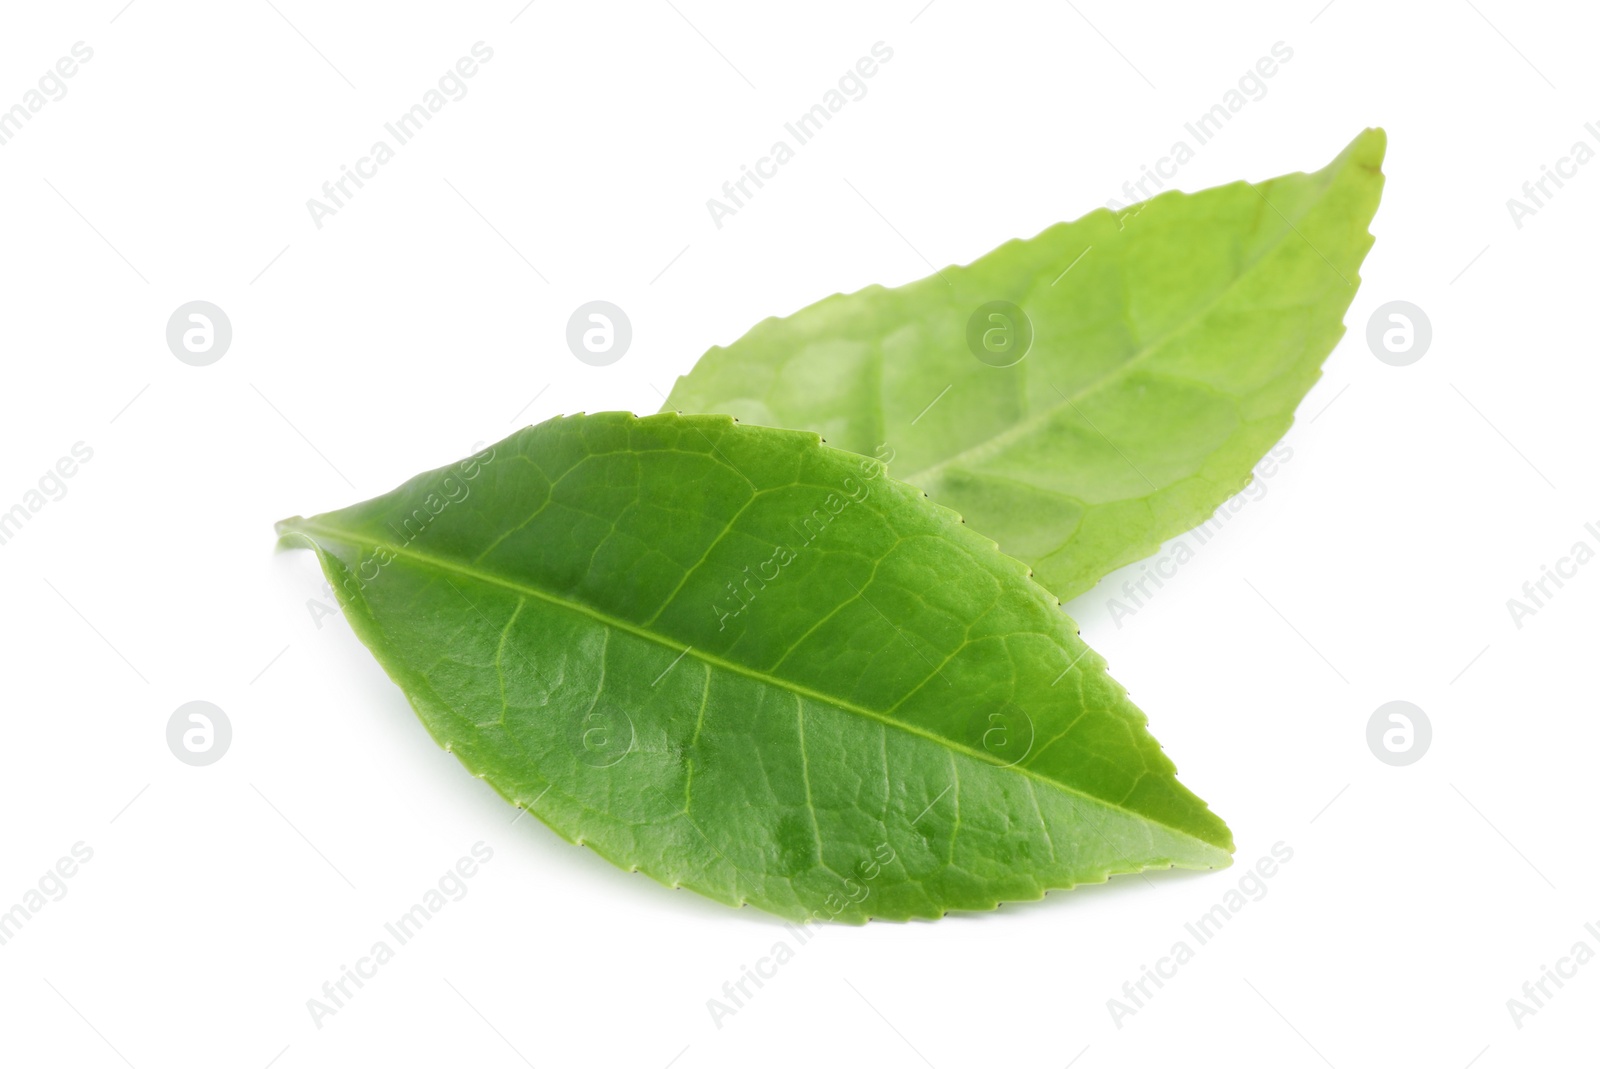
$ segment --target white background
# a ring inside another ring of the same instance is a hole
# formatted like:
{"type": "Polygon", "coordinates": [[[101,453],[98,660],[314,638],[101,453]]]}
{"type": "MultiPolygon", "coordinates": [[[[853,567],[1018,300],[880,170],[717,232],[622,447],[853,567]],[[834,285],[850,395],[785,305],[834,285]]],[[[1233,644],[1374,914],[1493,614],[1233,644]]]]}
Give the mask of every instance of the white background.
{"type": "Polygon", "coordinates": [[[1505,203],[1600,120],[1592,50],[1599,19],[1576,4],[1333,2],[1120,5],[1103,1],[757,5],[695,1],[312,5],[303,0],[6,5],[0,30],[0,106],[10,106],[80,40],[94,57],[0,152],[4,367],[0,510],[18,502],[79,440],[94,456],[0,553],[5,678],[0,909],[10,907],[80,840],[94,856],[0,953],[0,1061],[89,1066],[581,1065],[1122,1066],[1511,1066],[1591,1060],[1600,963],[1587,966],[1519,1030],[1505,1003],[1600,921],[1600,866],[1594,851],[1596,563],[1516,628],[1505,604],[1600,520],[1593,482],[1597,163],[1516,228],[1505,203]],[[1348,332],[1287,438],[1294,458],[1144,609],[1117,624],[1105,605],[1132,568],[1067,607],[1142,707],[1184,777],[1236,830],[1238,865],[1215,874],[1122,879],[988,915],[823,930],[720,1030],[705,1003],[787,933],[777,922],[630,876],[524,819],[435,745],[326,599],[311,555],[274,552],[273,521],[346,505],[552,414],[625,408],[648,413],[703,349],[837,290],[906,281],[1105,203],[1281,40],[1294,57],[1175,180],[1185,189],[1321,166],[1366,124],[1389,130],[1388,181],[1348,332]],[[455,902],[319,1030],[305,1004],[479,840],[495,853],[455,902]],[[895,55],[817,139],[719,230],[704,205],[879,40],[895,55]],[[426,129],[319,230],[305,206],[480,39],[495,55],[426,129]],[[1106,1006],[1279,840],[1295,854],[1246,909],[1119,1029],[1106,1006]],[[593,298],[616,302],[632,317],[633,348],[605,369],[574,360],[562,337],[571,310],[593,298]],[[1364,343],[1367,317],[1391,299],[1415,302],[1433,321],[1432,349],[1408,368],[1380,364],[1364,343]],[[1380,764],[1364,741],[1368,716],[1394,698],[1418,703],[1433,722],[1432,749],[1409,768],[1380,764]],[[168,315],[196,298],[226,309],[233,347],[208,368],[180,364],[164,342],[168,315]],[[168,716],[196,698],[224,708],[235,736],[221,762],[189,768],[166,748],[168,716]]]}

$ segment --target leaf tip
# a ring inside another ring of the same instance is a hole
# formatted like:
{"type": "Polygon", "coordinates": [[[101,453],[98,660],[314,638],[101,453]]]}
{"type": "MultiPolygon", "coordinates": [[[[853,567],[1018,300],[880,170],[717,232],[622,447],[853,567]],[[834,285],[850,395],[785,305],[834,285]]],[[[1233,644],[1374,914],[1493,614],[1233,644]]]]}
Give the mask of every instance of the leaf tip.
{"type": "Polygon", "coordinates": [[[1384,127],[1366,127],[1351,141],[1330,166],[1330,170],[1340,169],[1347,165],[1357,166],[1376,175],[1382,175],[1381,167],[1385,158],[1387,146],[1387,135],[1384,127]]]}

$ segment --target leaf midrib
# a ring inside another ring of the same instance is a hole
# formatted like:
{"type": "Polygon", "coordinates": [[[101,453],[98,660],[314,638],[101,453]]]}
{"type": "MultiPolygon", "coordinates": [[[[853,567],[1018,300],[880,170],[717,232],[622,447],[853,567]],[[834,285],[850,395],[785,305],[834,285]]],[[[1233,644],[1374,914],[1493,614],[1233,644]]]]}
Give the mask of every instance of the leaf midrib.
{"type": "Polygon", "coordinates": [[[1002,762],[988,754],[845,700],[690,647],[682,648],[664,635],[621,620],[592,607],[507,578],[333,526],[297,517],[284,523],[285,528],[304,535],[319,533],[352,545],[385,550],[395,556],[542,601],[592,619],[597,622],[695,658],[714,668],[719,668],[753,680],[870,719],[996,767],[1009,768],[1050,787],[1116,810],[1218,850],[1224,849],[1186,829],[1180,828],[1041,774],[1025,766],[1002,762]]]}
{"type": "MultiPolygon", "coordinates": [[[[1002,452],[1012,444],[1032,434],[1069,406],[1075,408],[1077,402],[1107,387],[1113,380],[1122,378],[1149,356],[1208,315],[1252,272],[1270,255],[1283,246],[1289,234],[1300,235],[1294,224],[1303,220],[1321,203],[1320,195],[1290,221],[1266,197],[1257,184],[1243,183],[1256,191],[1263,201],[1283,218],[1288,226],[1287,231],[1238,271],[1216,296],[1185,319],[1149,342],[1126,359],[1069,396],[1064,395],[1059,403],[1047,405],[1030,414],[1010,428],[914,473],[895,477],[920,487],[923,481],[970,457],[984,459],[1002,452]]],[[[1319,192],[1324,194],[1331,183],[1332,175],[1319,192]]],[[[1270,185],[1275,179],[1260,185],[1270,185]]]]}

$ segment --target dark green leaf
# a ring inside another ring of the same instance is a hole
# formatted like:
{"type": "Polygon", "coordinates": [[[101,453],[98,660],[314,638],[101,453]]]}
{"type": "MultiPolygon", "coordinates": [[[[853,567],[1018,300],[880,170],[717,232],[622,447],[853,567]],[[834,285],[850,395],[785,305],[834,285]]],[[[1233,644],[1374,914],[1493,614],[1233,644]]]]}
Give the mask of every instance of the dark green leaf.
{"type": "Polygon", "coordinates": [[[355,629],[406,694],[431,733],[472,771],[564,836],[664,883],[795,918],[937,917],[1151,867],[1207,868],[1229,863],[1229,830],[1181,784],[1136,709],[1048,594],[1014,561],[912,487],[890,480],[879,462],[821,445],[814,434],[737,426],[729,417],[607,414],[554,419],[364,504],[279,525],[286,539],[312,544],[355,629]]]}

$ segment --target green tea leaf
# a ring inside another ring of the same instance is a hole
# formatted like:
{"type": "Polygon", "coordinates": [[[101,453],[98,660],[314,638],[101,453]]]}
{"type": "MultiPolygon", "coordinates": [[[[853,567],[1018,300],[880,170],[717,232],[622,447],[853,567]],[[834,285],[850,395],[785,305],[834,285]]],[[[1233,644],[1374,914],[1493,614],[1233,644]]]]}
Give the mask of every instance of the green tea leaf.
{"type": "Polygon", "coordinates": [[[1227,865],[1233,842],[1226,826],[1180,783],[1137,710],[1049,595],[1014,561],[914,488],[888,478],[881,463],[822,445],[812,433],[739,426],[728,417],[609,413],[553,419],[360,505],[278,525],[286,540],[312,544],[355,630],[406,695],[435,739],[509,800],[617,864],[728,903],[750,903],[783,916],[843,919],[936,917],[952,909],[976,910],[1147,867],[1227,865]]]}
{"type": "Polygon", "coordinates": [[[1366,231],[1380,198],[1385,135],[1377,129],[1364,131],[1326,169],[1253,184],[1240,182],[1190,195],[1173,190],[1120,213],[1103,209],[900,288],[873,287],[824,299],[788,317],[763,321],[727,348],[712,348],[671,392],[666,410],[730,413],[748,423],[813,430],[836,446],[866,455],[893,456],[894,473],[962,514],[1008,553],[1032,565],[1040,582],[1064,599],[1080,593],[1114,568],[1151,554],[1166,539],[1200,523],[1248,482],[1252,468],[1282,434],[1339,337],[1372,236],[1366,231]]]}

